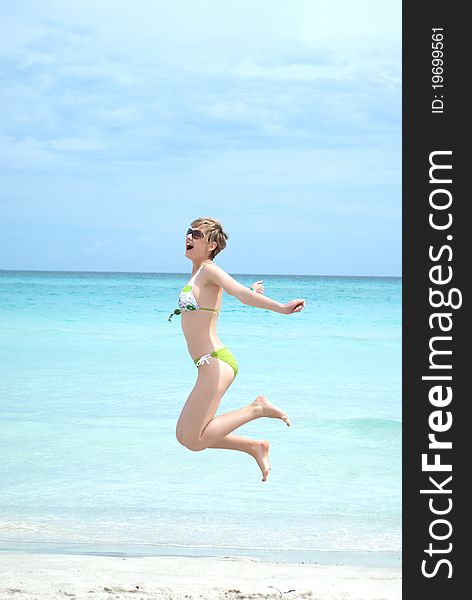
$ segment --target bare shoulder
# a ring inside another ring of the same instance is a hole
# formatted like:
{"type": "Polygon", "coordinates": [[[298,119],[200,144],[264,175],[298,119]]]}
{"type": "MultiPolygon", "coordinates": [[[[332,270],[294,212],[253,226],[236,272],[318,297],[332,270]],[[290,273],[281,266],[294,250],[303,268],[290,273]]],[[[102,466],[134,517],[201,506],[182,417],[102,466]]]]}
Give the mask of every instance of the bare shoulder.
{"type": "Polygon", "coordinates": [[[202,271],[205,271],[210,274],[226,274],[226,272],[220,266],[213,262],[209,263],[207,263],[203,265],[203,267],[202,271]]]}
{"type": "Polygon", "coordinates": [[[203,266],[201,273],[203,281],[206,283],[217,285],[221,285],[220,281],[222,276],[226,275],[226,272],[218,265],[214,263],[208,263],[203,266]]]}

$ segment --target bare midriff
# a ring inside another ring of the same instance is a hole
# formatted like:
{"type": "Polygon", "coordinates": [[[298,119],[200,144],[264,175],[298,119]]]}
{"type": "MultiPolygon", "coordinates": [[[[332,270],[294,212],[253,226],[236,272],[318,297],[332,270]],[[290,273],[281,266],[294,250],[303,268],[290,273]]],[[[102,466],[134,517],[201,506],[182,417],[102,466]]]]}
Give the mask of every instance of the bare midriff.
{"type": "MultiPolygon", "coordinates": [[[[193,311],[182,311],[181,316],[181,322],[182,328],[190,355],[194,361],[200,357],[224,346],[219,337],[216,330],[218,317],[218,313],[207,310],[195,310],[193,311]]],[[[221,308],[222,289],[212,285],[214,290],[207,289],[203,290],[198,293],[198,289],[196,289],[199,306],[221,308]]]]}

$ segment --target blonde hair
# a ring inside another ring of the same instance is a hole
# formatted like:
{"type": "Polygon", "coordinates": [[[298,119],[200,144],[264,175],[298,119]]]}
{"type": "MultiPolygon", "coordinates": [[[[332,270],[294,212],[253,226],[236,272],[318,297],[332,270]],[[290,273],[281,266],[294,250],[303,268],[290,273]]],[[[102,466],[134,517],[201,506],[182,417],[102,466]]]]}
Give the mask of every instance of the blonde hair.
{"type": "Polygon", "coordinates": [[[212,259],[226,247],[226,241],[229,236],[224,231],[221,222],[211,217],[201,217],[191,222],[191,227],[200,227],[204,232],[209,242],[216,242],[217,246],[210,254],[209,258],[212,259]]]}

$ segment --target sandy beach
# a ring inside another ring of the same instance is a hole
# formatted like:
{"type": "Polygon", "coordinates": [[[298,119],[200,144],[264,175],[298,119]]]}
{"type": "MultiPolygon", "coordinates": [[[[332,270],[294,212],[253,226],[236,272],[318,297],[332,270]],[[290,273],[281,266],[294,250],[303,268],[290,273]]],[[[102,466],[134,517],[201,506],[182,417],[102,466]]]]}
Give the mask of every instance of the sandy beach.
{"type": "Polygon", "coordinates": [[[325,600],[392,600],[401,598],[401,568],[380,568],[333,566],[298,563],[267,562],[254,559],[177,557],[117,557],[49,554],[20,554],[6,553],[0,555],[0,599],[43,600],[54,598],[89,599],[97,600],[126,599],[211,600],[215,599],[238,600],[244,599],[275,598],[325,600]]]}

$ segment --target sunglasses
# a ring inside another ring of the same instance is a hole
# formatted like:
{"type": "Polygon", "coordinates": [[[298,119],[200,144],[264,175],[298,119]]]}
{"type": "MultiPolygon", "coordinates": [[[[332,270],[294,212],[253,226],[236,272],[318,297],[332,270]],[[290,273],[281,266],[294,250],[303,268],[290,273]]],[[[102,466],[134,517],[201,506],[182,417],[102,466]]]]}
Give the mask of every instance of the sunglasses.
{"type": "Polygon", "coordinates": [[[187,236],[191,234],[193,240],[194,239],[200,239],[204,237],[205,237],[205,233],[197,229],[188,228],[186,235],[187,236]]]}

